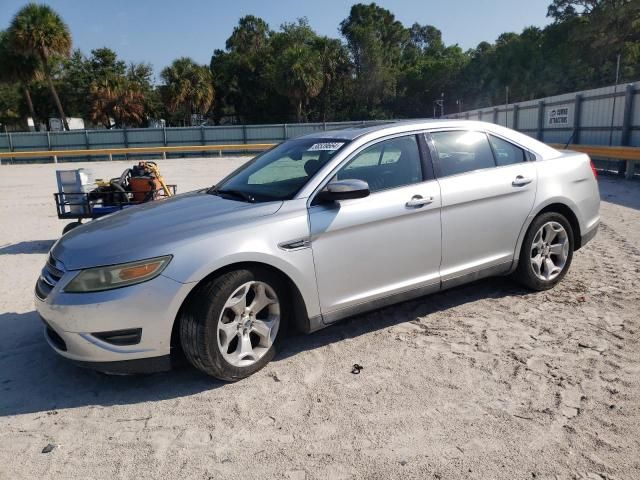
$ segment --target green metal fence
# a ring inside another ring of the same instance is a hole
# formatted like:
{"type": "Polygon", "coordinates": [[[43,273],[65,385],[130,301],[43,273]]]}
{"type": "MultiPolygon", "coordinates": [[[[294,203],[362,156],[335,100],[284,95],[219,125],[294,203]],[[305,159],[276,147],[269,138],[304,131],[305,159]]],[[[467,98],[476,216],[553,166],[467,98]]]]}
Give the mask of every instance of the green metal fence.
{"type": "MultiPolygon", "coordinates": [[[[315,132],[383,123],[379,121],[358,121],[356,122],[339,122],[288,124],[215,126],[94,130],[83,130],[63,132],[13,132],[0,134],[0,152],[11,152],[119,148],[233,144],[262,143],[277,143],[287,139],[315,132]]],[[[83,161],[106,160],[107,156],[77,157],[58,156],[59,161],[83,161]]],[[[51,162],[51,156],[42,158],[16,159],[10,163],[36,163],[51,162]]],[[[169,156],[180,157],[198,154],[176,153],[169,156]]],[[[150,155],[135,155],[141,159],[150,155]]]]}

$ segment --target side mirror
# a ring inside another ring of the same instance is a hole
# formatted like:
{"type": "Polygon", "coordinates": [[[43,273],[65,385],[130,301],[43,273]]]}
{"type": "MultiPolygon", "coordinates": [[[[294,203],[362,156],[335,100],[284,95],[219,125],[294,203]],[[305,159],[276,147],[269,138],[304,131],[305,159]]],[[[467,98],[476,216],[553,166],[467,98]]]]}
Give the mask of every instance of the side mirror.
{"type": "Polygon", "coordinates": [[[370,193],[368,182],[357,179],[346,179],[344,180],[338,180],[330,182],[316,197],[316,203],[325,203],[340,200],[354,199],[367,197],[370,193]]]}

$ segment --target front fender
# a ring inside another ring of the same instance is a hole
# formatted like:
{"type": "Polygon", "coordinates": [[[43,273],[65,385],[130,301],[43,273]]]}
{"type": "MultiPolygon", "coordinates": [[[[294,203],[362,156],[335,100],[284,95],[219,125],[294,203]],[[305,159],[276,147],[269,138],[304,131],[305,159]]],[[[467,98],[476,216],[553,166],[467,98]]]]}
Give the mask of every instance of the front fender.
{"type": "Polygon", "coordinates": [[[279,270],[293,281],[299,290],[310,317],[320,315],[319,305],[312,251],[310,247],[291,250],[282,250],[278,245],[284,242],[309,237],[309,230],[305,208],[303,211],[287,213],[278,216],[276,222],[272,217],[245,225],[239,225],[219,231],[212,235],[195,239],[176,248],[173,260],[162,274],[179,282],[196,284],[214,272],[234,264],[249,262],[261,263],[279,270]]]}

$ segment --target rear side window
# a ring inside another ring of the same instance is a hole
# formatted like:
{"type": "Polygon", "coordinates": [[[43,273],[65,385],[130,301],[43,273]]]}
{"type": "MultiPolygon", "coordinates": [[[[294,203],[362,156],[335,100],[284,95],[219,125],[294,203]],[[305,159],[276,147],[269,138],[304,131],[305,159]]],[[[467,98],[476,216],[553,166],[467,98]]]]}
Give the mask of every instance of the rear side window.
{"type": "Polygon", "coordinates": [[[510,165],[526,161],[528,158],[524,150],[498,137],[489,134],[489,140],[494,151],[496,163],[499,166],[510,165]]]}
{"type": "Polygon", "coordinates": [[[440,162],[440,177],[459,174],[476,170],[495,167],[493,153],[485,133],[474,131],[449,131],[447,132],[437,132],[431,133],[438,155],[440,162]]]}

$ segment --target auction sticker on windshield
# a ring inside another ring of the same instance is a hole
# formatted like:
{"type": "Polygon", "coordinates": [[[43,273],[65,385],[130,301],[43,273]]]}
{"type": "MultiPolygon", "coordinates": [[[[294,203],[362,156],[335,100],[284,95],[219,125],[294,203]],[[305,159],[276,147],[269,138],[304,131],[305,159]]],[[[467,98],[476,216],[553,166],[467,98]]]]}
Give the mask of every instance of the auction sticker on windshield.
{"type": "Polygon", "coordinates": [[[344,142],[332,142],[330,143],[317,143],[312,145],[308,150],[309,151],[333,151],[338,149],[344,145],[344,142]]]}

